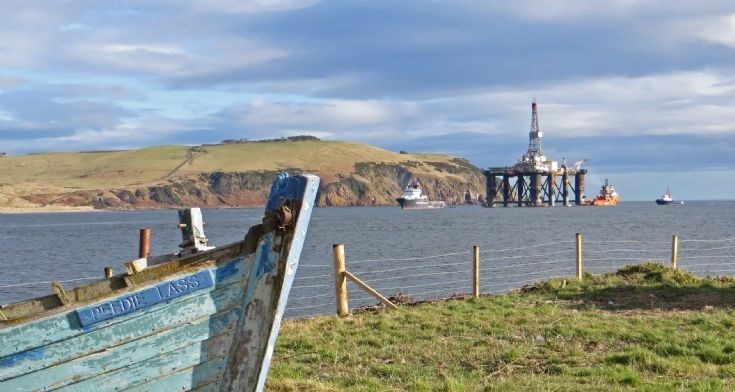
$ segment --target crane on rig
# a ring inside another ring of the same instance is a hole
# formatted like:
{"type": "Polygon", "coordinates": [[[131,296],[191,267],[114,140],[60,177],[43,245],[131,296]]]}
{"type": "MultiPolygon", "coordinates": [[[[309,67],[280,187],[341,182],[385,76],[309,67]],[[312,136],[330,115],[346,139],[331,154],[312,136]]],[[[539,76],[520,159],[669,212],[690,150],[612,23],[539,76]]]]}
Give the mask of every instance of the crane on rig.
{"type": "Polygon", "coordinates": [[[577,161],[573,164],[576,172],[577,171],[581,169],[580,168],[588,162],[588,159],[582,159],[584,160],[577,161]]]}

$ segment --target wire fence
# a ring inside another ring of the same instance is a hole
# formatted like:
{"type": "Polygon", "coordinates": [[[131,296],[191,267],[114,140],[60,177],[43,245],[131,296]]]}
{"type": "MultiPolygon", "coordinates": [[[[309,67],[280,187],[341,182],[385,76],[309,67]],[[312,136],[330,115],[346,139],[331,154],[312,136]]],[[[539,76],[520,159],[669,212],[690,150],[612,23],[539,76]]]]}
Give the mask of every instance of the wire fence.
{"type": "MultiPolygon", "coordinates": [[[[678,239],[677,248],[672,241],[606,240],[584,239],[582,254],[578,255],[575,240],[550,242],[494,249],[479,249],[480,291],[484,294],[497,294],[520,288],[524,285],[554,277],[575,277],[577,273],[577,258],[582,255],[583,271],[597,274],[612,272],[626,265],[653,262],[668,265],[678,261],[678,268],[702,276],[735,275],[735,238],[709,239],[678,239]]],[[[424,300],[471,294],[474,286],[473,255],[471,249],[460,251],[454,250],[431,254],[399,254],[389,258],[366,258],[345,261],[347,270],[384,296],[399,299],[424,300]]],[[[303,318],[336,313],[335,263],[309,263],[302,260],[290,294],[286,318],[303,318]]],[[[351,282],[346,288],[350,309],[374,305],[377,299],[351,282]]],[[[35,286],[50,285],[52,281],[0,283],[0,291],[19,289],[35,286]]],[[[82,282],[101,278],[95,277],[72,277],[59,281],[63,283],[82,282]]]]}
{"type": "MultiPolygon", "coordinates": [[[[473,289],[472,250],[452,252],[448,250],[434,254],[410,254],[381,259],[368,257],[354,261],[346,260],[346,269],[383,295],[398,300],[407,297],[415,301],[470,295],[473,289]]],[[[673,239],[657,241],[584,239],[581,256],[584,272],[599,274],[613,272],[627,265],[651,262],[671,266],[674,257],[678,262],[678,268],[702,276],[728,275],[735,273],[735,238],[711,239],[677,239],[678,248],[674,250],[673,239]]],[[[482,294],[498,294],[521,288],[525,285],[554,277],[577,277],[577,257],[576,240],[568,240],[501,248],[480,250],[480,290],[482,294]]],[[[292,291],[286,318],[305,318],[335,313],[336,307],[335,276],[334,263],[324,264],[307,264],[300,266],[292,291]]],[[[349,310],[378,304],[377,299],[351,282],[347,288],[349,310]]]]}

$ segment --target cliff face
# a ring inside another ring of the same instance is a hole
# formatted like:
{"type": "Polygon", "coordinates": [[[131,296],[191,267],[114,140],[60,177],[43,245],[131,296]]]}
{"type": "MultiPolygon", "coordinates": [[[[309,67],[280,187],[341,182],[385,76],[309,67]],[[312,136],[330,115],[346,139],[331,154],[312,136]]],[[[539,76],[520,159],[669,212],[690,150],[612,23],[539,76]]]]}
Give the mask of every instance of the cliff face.
{"type": "Polygon", "coordinates": [[[465,192],[469,189],[474,198],[483,193],[484,185],[484,177],[479,169],[471,165],[467,160],[455,159],[449,164],[442,162],[422,162],[407,161],[397,164],[373,163],[359,163],[355,165],[355,171],[349,175],[341,177],[338,181],[323,185],[319,197],[319,204],[323,206],[355,206],[378,205],[396,205],[395,199],[401,195],[405,186],[410,182],[417,181],[421,184],[422,191],[431,200],[440,200],[448,202],[464,203],[465,192]]]}
{"type": "MultiPolygon", "coordinates": [[[[173,208],[181,206],[218,207],[237,207],[258,206],[264,204],[276,171],[222,172],[221,171],[168,180],[164,183],[136,188],[99,190],[80,190],[64,194],[37,194],[24,197],[27,201],[41,205],[92,206],[97,209],[156,208],[173,208]]],[[[448,202],[464,203],[467,189],[475,197],[484,193],[484,178],[481,171],[464,159],[454,159],[449,162],[409,161],[398,163],[377,163],[361,162],[355,164],[351,173],[338,173],[332,178],[322,180],[318,196],[318,206],[345,206],[396,205],[395,199],[402,193],[403,187],[411,181],[419,181],[423,191],[431,200],[443,200],[448,202]]],[[[298,173],[306,170],[288,168],[289,173],[298,173]]]]}

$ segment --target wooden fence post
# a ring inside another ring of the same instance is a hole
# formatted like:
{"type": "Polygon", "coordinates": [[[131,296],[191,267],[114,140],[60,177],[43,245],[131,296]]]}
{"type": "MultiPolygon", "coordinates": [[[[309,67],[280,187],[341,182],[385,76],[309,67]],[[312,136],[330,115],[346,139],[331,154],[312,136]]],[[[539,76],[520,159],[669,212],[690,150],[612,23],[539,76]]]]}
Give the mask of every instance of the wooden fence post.
{"type": "Polygon", "coordinates": [[[671,267],[674,271],[678,269],[678,262],[677,264],[678,258],[678,235],[673,235],[672,237],[671,254],[671,267]]]}
{"type": "MultiPolygon", "coordinates": [[[[343,275],[351,280],[356,284],[375,297],[386,306],[391,309],[397,309],[397,306],[391,302],[386,298],[379,293],[354,275],[348,271],[344,271],[343,275]]],[[[346,296],[345,298],[345,305],[346,303],[346,296]]]]}
{"type": "Polygon", "coordinates": [[[348,316],[348,306],[346,282],[345,267],[345,261],[344,244],[334,244],[333,247],[334,272],[337,310],[337,314],[341,317],[348,316]]]}
{"type": "Polygon", "coordinates": [[[474,244],[473,249],[473,298],[479,298],[480,293],[479,282],[480,278],[479,269],[479,246],[474,244]]]}
{"type": "Polygon", "coordinates": [[[582,233],[576,233],[576,266],[577,278],[581,283],[582,279],[582,233]]]}

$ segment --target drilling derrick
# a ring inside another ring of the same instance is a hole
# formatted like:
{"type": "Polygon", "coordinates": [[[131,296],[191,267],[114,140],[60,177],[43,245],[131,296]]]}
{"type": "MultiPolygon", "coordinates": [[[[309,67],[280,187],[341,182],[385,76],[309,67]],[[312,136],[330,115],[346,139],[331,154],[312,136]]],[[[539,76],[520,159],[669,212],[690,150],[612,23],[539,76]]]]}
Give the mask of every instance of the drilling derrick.
{"type": "Polygon", "coordinates": [[[534,98],[531,106],[532,110],[528,149],[513,166],[495,167],[484,171],[487,181],[487,206],[492,207],[499,203],[506,207],[512,204],[519,206],[540,206],[547,205],[552,206],[559,202],[563,205],[570,205],[570,195],[574,194],[574,204],[582,206],[584,198],[584,177],[588,170],[580,168],[584,161],[576,162],[573,168],[568,168],[565,164],[559,167],[557,162],[544,156],[542,150],[542,133],[539,127],[537,103],[534,98]],[[574,180],[574,186],[570,186],[572,176],[574,180]]]}
{"type": "Polygon", "coordinates": [[[548,160],[546,158],[543,154],[541,149],[542,141],[542,133],[539,128],[537,105],[535,98],[532,103],[532,113],[531,124],[529,134],[529,144],[527,152],[518,161],[515,166],[517,169],[543,172],[547,172],[557,170],[557,162],[548,160]]]}
{"type": "Polygon", "coordinates": [[[529,145],[528,150],[526,156],[531,159],[538,157],[542,157],[543,155],[541,148],[541,142],[542,134],[539,128],[538,122],[537,103],[535,98],[532,103],[532,117],[529,135],[529,145]]]}

